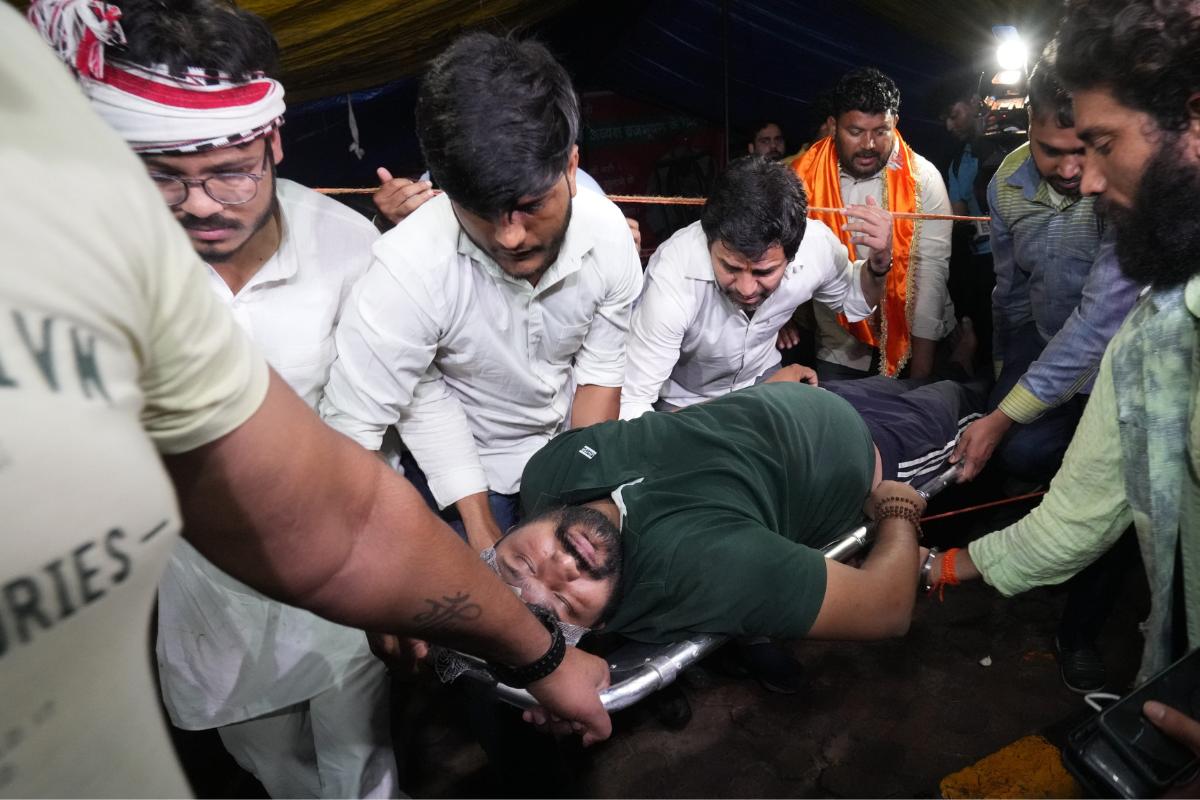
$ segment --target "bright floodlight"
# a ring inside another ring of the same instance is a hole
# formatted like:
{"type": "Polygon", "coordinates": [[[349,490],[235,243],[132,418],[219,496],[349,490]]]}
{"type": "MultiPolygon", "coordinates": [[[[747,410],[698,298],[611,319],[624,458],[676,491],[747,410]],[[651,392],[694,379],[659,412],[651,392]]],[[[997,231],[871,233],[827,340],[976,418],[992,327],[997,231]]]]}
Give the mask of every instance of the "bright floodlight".
{"type": "Polygon", "coordinates": [[[997,49],[997,61],[1002,70],[1023,70],[1026,64],[1027,50],[1016,28],[1010,25],[997,25],[992,27],[992,32],[998,44],[997,49]]]}
{"type": "Polygon", "coordinates": [[[1000,67],[1005,70],[1019,70],[1024,68],[1026,62],[1027,50],[1023,42],[1018,38],[1014,37],[1001,42],[997,49],[997,60],[1000,67]]]}

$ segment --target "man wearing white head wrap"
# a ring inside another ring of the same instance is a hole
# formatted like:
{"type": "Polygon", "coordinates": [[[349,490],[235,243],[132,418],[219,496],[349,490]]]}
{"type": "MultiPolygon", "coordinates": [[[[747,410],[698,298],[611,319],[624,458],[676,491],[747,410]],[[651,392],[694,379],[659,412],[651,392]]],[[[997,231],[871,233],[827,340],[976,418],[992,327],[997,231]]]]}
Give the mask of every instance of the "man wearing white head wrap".
{"type": "MultiPolygon", "coordinates": [[[[195,248],[209,266],[210,287],[230,308],[273,366],[301,397],[315,406],[334,358],[332,333],[350,286],[366,270],[376,232],[364,218],[304,187],[274,176],[282,155],[283,87],[267,75],[275,68],[276,43],[261,19],[228,5],[187,0],[145,6],[136,0],[112,4],[37,0],[28,15],[65,62],[73,67],[94,109],[137,151],[195,248]]],[[[395,759],[389,735],[387,673],[369,652],[364,634],[271,600],[217,569],[190,545],[180,543],[159,588],[158,656],[163,696],[173,722],[184,729],[217,729],[228,751],[276,797],[387,797],[398,793],[395,759]]]]}
{"type": "MultiPolygon", "coordinates": [[[[137,15],[122,15],[122,7],[139,8],[137,3],[106,3],[95,0],[37,0],[30,5],[28,17],[58,54],[75,72],[95,111],[125,138],[136,153],[191,153],[252,141],[280,127],[285,109],[283,85],[247,60],[232,64],[191,64],[186,59],[188,44],[199,45],[204,29],[258,18],[228,6],[209,6],[209,25],[196,25],[192,42],[172,41],[168,36],[143,46],[136,34],[131,45],[124,32],[132,20],[137,27],[137,15]]],[[[261,32],[245,31],[251,37],[258,33],[257,47],[266,47],[255,56],[251,48],[241,57],[266,59],[258,67],[273,67],[275,48],[273,39],[264,26],[261,32]]],[[[159,4],[151,13],[178,20],[204,6],[198,3],[159,4]]],[[[224,62],[222,48],[236,48],[238,44],[221,42],[214,54],[224,62]]]]}

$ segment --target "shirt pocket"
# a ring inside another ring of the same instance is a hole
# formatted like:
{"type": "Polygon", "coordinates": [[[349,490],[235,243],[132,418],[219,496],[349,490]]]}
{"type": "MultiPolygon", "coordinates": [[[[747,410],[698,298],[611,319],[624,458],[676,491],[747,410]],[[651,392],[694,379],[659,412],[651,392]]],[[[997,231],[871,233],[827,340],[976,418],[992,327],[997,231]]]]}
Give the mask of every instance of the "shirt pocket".
{"type": "Polygon", "coordinates": [[[583,341],[590,327],[590,321],[571,324],[554,324],[553,328],[547,330],[545,339],[548,358],[551,363],[566,363],[571,361],[578,352],[583,341]]]}

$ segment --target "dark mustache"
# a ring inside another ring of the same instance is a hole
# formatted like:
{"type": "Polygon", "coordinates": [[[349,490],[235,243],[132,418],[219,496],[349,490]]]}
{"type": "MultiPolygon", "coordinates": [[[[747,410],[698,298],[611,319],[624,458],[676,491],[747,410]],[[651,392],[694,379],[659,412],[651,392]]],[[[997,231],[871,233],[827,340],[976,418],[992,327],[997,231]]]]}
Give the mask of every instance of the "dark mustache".
{"type": "Polygon", "coordinates": [[[188,230],[203,231],[208,231],[222,229],[238,229],[242,227],[237,221],[218,216],[213,216],[202,218],[187,214],[178,219],[181,226],[188,230]]]}
{"type": "Polygon", "coordinates": [[[523,259],[538,253],[543,252],[546,248],[542,246],[532,248],[523,250],[501,250],[501,253],[506,257],[518,260],[523,259]]]}

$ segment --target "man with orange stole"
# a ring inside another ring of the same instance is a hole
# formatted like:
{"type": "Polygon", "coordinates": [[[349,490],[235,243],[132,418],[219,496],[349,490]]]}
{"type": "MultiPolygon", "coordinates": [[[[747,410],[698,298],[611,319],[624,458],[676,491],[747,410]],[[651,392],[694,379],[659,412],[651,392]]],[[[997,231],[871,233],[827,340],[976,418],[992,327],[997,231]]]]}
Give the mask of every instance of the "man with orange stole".
{"type": "MultiPolygon", "coordinates": [[[[883,299],[874,317],[855,323],[816,302],[817,370],[822,381],[865,377],[875,372],[895,378],[907,367],[908,378],[928,378],[932,375],[935,346],[955,328],[955,317],[947,286],[952,223],[893,216],[892,267],[888,275],[883,299]]],[[[950,208],[945,185],[936,167],[909,147],[897,130],[900,93],[893,80],[874,68],[849,71],[837,84],[830,99],[834,133],[814,144],[792,167],[805,183],[811,208],[841,209],[873,199],[890,212],[949,214],[950,208]]],[[[848,221],[843,212],[814,212],[846,244],[851,260],[867,256],[858,236],[844,229],[848,221]]]]}

